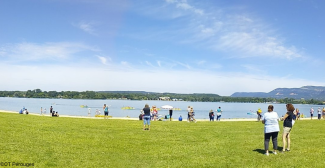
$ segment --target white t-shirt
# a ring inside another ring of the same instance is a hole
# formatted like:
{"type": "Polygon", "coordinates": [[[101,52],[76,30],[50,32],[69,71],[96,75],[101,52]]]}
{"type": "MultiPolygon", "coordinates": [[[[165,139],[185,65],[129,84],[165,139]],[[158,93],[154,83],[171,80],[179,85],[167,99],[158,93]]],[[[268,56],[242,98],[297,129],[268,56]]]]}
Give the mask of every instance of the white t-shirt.
{"type": "Polygon", "coordinates": [[[264,131],[265,133],[278,132],[280,131],[279,126],[279,122],[278,124],[279,117],[277,113],[273,111],[274,112],[266,112],[263,116],[262,121],[263,119],[265,123],[265,127],[264,131]]]}

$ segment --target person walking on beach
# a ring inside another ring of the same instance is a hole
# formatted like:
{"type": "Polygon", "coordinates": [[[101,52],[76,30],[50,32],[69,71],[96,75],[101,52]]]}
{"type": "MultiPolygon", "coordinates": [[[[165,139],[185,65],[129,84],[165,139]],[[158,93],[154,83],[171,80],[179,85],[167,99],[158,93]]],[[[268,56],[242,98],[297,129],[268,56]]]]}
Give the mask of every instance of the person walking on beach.
{"type": "Polygon", "coordinates": [[[193,108],[194,107],[191,107],[189,115],[190,115],[189,120],[189,122],[192,121],[196,123],[197,122],[195,118],[194,119],[195,114],[193,108]]]}
{"type": "Polygon", "coordinates": [[[143,130],[146,130],[146,125],[148,126],[147,130],[150,130],[150,119],[151,121],[150,116],[150,110],[151,112],[149,105],[147,104],[145,104],[145,107],[143,109],[143,114],[144,112],[143,117],[143,130]]]}
{"type": "Polygon", "coordinates": [[[51,105],[50,110],[50,116],[52,116],[53,111],[53,107],[51,105]]]}
{"type": "Polygon", "coordinates": [[[318,113],[318,119],[320,120],[321,119],[322,111],[319,106],[317,111],[318,113]]]}
{"type": "Polygon", "coordinates": [[[88,117],[90,117],[91,113],[91,108],[88,108],[88,117]]]}
{"type": "Polygon", "coordinates": [[[268,108],[268,112],[264,114],[263,119],[262,117],[262,122],[265,126],[264,127],[264,139],[265,155],[269,156],[269,142],[271,137],[272,137],[273,151],[274,149],[273,154],[277,155],[277,147],[278,149],[277,140],[278,134],[280,130],[278,121],[279,119],[278,113],[273,111],[274,108],[273,105],[269,105],[268,108]]]}
{"type": "Polygon", "coordinates": [[[220,107],[216,110],[217,112],[217,117],[216,121],[220,121],[221,116],[222,112],[221,107],[220,107]]]}
{"type": "Polygon", "coordinates": [[[287,112],[283,118],[284,122],[283,123],[283,134],[282,138],[283,142],[283,148],[282,152],[289,151],[290,151],[290,146],[291,142],[290,138],[290,134],[293,124],[292,125],[293,114],[294,116],[293,112],[295,109],[293,105],[291,104],[287,104],[286,106],[287,112]],[[287,147],[286,149],[286,145],[287,143],[287,147]]]}
{"type": "Polygon", "coordinates": [[[153,106],[152,107],[153,120],[156,121],[158,117],[158,111],[156,106],[155,105],[153,106]]]}
{"type": "Polygon", "coordinates": [[[322,112],[323,113],[322,116],[324,120],[325,118],[325,107],[323,107],[322,112]]]}
{"type": "Polygon", "coordinates": [[[187,110],[188,112],[188,118],[187,119],[189,123],[190,119],[191,106],[188,106],[187,110]]]}
{"type": "Polygon", "coordinates": [[[40,115],[43,115],[43,111],[41,106],[40,115]]]}
{"type": "Polygon", "coordinates": [[[310,112],[311,119],[312,121],[314,111],[313,107],[311,107],[310,112]]]}
{"type": "Polygon", "coordinates": [[[258,117],[257,118],[258,121],[260,121],[262,117],[262,112],[261,108],[258,108],[257,113],[258,117]]]}
{"type": "Polygon", "coordinates": [[[213,110],[210,110],[209,115],[210,121],[214,121],[214,114],[213,110]]]}
{"type": "Polygon", "coordinates": [[[301,116],[300,111],[297,107],[296,110],[296,120],[299,120],[300,118],[300,114],[301,116]]]}
{"type": "Polygon", "coordinates": [[[170,121],[172,121],[172,119],[173,109],[169,109],[169,113],[170,121]]]}
{"type": "Polygon", "coordinates": [[[104,113],[104,119],[108,119],[108,115],[109,111],[108,107],[105,103],[103,107],[104,113]]]}

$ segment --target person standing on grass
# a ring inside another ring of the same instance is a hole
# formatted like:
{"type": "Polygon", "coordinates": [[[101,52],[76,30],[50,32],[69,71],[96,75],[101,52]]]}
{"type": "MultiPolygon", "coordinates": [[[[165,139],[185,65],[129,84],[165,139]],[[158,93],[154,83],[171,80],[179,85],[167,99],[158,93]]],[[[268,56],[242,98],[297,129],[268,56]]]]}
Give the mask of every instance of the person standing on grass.
{"type": "Polygon", "coordinates": [[[319,106],[317,111],[318,113],[318,119],[320,120],[321,119],[322,111],[319,106]]]}
{"type": "Polygon", "coordinates": [[[150,130],[150,119],[151,121],[150,116],[150,110],[151,112],[149,105],[147,104],[145,104],[145,107],[143,109],[143,114],[144,112],[143,117],[143,121],[144,125],[143,126],[143,130],[146,130],[146,124],[148,127],[147,129],[150,130]]]}
{"type": "Polygon", "coordinates": [[[217,112],[217,117],[216,121],[220,121],[221,116],[222,112],[221,107],[220,107],[216,110],[217,112]]]}
{"type": "Polygon", "coordinates": [[[109,111],[108,107],[105,103],[103,107],[104,113],[104,119],[108,119],[108,115],[109,111]]]}
{"type": "Polygon", "coordinates": [[[273,150],[273,154],[277,155],[277,151],[276,153],[278,147],[277,142],[278,132],[280,131],[279,126],[279,122],[278,124],[279,117],[277,113],[272,110],[274,109],[273,105],[269,105],[268,108],[268,112],[265,113],[262,119],[262,123],[265,125],[264,128],[264,139],[265,155],[269,156],[269,142],[271,137],[272,137],[272,141],[274,152],[273,150]]]}
{"type": "Polygon", "coordinates": [[[291,104],[287,104],[286,106],[287,112],[283,118],[284,122],[283,123],[283,137],[282,135],[283,143],[283,148],[282,152],[289,151],[290,151],[290,142],[291,144],[290,138],[290,134],[293,124],[292,125],[293,114],[294,116],[293,112],[295,109],[293,105],[291,104]],[[286,149],[286,145],[287,143],[287,147],[286,149]]]}
{"type": "Polygon", "coordinates": [[[313,116],[314,111],[313,107],[311,107],[310,111],[311,121],[313,116]]]}

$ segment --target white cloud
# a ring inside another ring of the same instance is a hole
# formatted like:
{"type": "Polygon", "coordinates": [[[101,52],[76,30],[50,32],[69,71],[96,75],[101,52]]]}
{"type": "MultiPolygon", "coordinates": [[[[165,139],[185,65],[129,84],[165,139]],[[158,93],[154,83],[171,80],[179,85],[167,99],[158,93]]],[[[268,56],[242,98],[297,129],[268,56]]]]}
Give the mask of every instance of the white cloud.
{"type": "Polygon", "coordinates": [[[188,69],[191,69],[191,66],[188,64],[183,63],[179,62],[176,62],[177,64],[182,66],[188,69]]]}
{"type": "Polygon", "coordinates": [[[158,66],[161,67],[161,61],[157,61],[158,66]]]}
{"type": "Polygon", "coordinates": [[[154,67],[149,61],[145,61],[145,63],[149,66],[154,67]]]}
{"type": "Polygon", "coordinates": [[[199,65],[203,65],[207,62],[204,60],[200,60],[202,61],[198,61],[197,64],[199,65]]]}
{"type": "Polygon", "coordinates": [[[97,56],[101,62],[102,64],[107,65],[109,60],[110,62],[111,60],[111,58],[110,57],[106,57],[97,55],[97,56]]]}
{"type": "Polygon", "coordinates": [[[195,14],[202,15],[204,14],[204,10],[197,8],[191,5],[186,1],[188,0],[166,0],[166,2],[171,4],[175,4],[176,7],[184,10],[188,10],[194,13],[195,14]]]}
{"type": "MultiPolygon", "coordinates": [[[[184,35],[178,40],[183,43],[198,45],[202,47],[207,47],[217,51],[222,51],[226,53],[240,53],[242,57],[274,57],[286,59],[292,59],[304,57],[304,53],[292,44],[286,44],[284,38],[279,36],[268,24],[264,22],[258,17],[246,14],[231,13],[231,11],[226,11],[226,9],[221,10],[217,8],[212,8],[205,13],[203,12],[199,15],[192,15],[189,13],[182,13],[182,16],[191,15],[191,18],[183,22],[185,26],[173,32],[184,35]]],[[[199,9],[185,0],[168,0],[167,3],[177,5],[175,6],[186,11],[191,11],[195,14],[194,10],[199,9]]],[[[174,11],[170,12],[174,14],[174,11]]]]}
{"type": "Polygon", "coordinates": [[[255,33],[237,32],[233,32],[224,35],[220,37],[219,42],[215,47],[219,50],[234,50],[238,52],[244,52],[246,57],[247,56],[267,56],[280,57],[288,59],[298,58],[303,56],[299,53],[299,52],[294,46],[290,47],[285,47],[278,39],[271,37],[267,37],[265,34],[261,33],[255,33]]]}
{"type": "Polygon", "coordinates": [[[90,22],[88,23],[84,22],[80,22],[77,24],[73,24],[73,25],[86,32],[87,33],[91,34],[92,35],[97,35],[97,33],[96,33],[94,28],[95,24],[90,22]]]}
{"type": "Polygon", "coordinates": [[[20,61],[32,61],[52,59],[52,60],[59,59],[66,59],[71,57],[75,55],[74,54],[85,51],[91,51],[96,52],[100,50],[95,47],[87,46],[87,45],[80,43],[60,42],[62,43],[46,43],[42,44],[32,43],[26,43],[8,44],[1,47],[1,56],[5,57],[6,59],[10,61],[10,60],[17,61],[18,58],[19,60],[20,61]]]}

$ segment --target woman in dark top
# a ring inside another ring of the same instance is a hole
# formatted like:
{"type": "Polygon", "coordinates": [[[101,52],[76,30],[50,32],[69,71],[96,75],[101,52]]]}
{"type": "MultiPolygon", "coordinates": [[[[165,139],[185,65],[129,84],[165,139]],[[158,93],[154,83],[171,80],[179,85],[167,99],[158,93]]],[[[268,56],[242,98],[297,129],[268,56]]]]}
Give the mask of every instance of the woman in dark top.
{"type": "Polygon", "coordinates": [[[214,121],[214,114],[213,110],[210,110],[209,115],[210,121],[214,121]]]}
{"type": "Polygon", "coordinates": [[[289,151],[290,151],[290,132],[292,128],[292,120],[294,115],[293,111],[295,110],[294,106],[291,104],[287,104],[286,106],[287,112],[283,118],[284,122],[283,123],[283,137],[282,135],[283,141],[283,148],[282,152],[289,151]],[[286,146],[287,143],[287,148],[285,148],[286,146]]]}
{"type": "Polygon", "coordinates": [[[147,103],[143,109],[144,114],[143,119],[144,124],[143,129],[144,130],[146,130],[145,126],[148,125],[148,130],[150,130],[150,108],[148,104],[147,103]]]}

